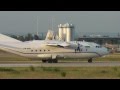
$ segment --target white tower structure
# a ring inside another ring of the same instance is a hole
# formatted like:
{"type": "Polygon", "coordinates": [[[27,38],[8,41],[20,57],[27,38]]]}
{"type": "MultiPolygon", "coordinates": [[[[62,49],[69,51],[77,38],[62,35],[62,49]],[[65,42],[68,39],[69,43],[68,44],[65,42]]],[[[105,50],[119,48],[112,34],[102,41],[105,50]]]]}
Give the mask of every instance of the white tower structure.
{"type": "Polygon", "coordinates": [[[66,41],[69,42],[71,41],[71,35],[72,37],[71,33],[71,29],[69,24],[67,22],[66,27],[66,41]]]}
{"type": "Polygon", "coordinates": [[[58,25],[59,31],[59,40],[63,40],[69,42],[74,40],[74,31],[75,33],[74,28],[72,24],[65,23],[67,24],[61,25],[63,24],[58,25]]]}
{"type": "Polygon", "coordinates": [[[59,34],[59,40],[63,40],[63,28],[61,23],[59,26],[58,24],[59,34]]]}
{"type": "Polygon", "coordinates": [[[66,25],[65,23],[63,26],[63,40],[66,41],[66,37],[68,36],[66,36],[67,32],[66,25]]]}
{"type": "Polygon", "coordinates": [[[71,41],[74,41],[75,33],[74,25],[72,24],[70,24],[71,34],[71,41]]]}

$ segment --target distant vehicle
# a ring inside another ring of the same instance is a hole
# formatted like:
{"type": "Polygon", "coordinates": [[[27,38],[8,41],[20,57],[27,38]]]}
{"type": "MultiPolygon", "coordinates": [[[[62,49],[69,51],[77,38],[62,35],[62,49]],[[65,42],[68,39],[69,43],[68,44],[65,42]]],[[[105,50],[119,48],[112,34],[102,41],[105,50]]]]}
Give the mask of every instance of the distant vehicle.
{"type": "Polygon", "coordinates": [[[108,48],[103,47],[98,44],[92,42],[78,41],[80,42],[76,41],[72,41],[68,43],[69,42],[54,40],[39,40],[27,41],[23,42],[10,37],[2,34],[0,34],[0,48],[1,50],[16,54],[21,56],[34,59],[39,59],[43,61],[41,62],[56,63],[58,62],[58,59],[63,58],[84,58],[88,59],[88,62],[91,63],[93,58],[100,57],[108,54],[109,53],[107,49],[108,48]]]}

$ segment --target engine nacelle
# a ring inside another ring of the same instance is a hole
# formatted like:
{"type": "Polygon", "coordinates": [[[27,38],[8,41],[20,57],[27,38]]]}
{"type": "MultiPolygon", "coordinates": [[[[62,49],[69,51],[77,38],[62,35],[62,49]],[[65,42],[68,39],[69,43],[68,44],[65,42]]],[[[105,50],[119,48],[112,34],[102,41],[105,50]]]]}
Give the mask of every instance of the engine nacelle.
{"type": "Polygon", "coordinates": [[[37,55],[40,59],[52,59],[52,55],[50,54],[41,54],[37,55]]]}
{"type": "Polygon", "coordinates": [[[38,58],[46,60],[47,59],[53,59],[64,58],[64,56],[63,55],[51,54],[41,54],[37,55],[38,58]]]}

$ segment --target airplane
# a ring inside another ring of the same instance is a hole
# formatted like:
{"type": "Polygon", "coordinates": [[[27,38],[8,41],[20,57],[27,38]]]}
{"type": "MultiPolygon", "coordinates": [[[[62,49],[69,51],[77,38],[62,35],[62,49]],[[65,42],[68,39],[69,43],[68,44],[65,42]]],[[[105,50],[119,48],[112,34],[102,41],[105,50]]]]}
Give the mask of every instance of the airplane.
{"type": "Polygon", "coordinates": [[[93,58],[101,57],[106,55],[110,53],[109,52],[108,49],[98,44],[92,42],[80,41],[72,41],[68,42],[56,40],[39,40],[25,41],[23,42],[8,36],[3,34],[0,34],[0,49],[4,51],[19,55],[23,57],[34,59],[37,59],[42,60],[43,63],[57,63],[59,58],[74,58],[72,59],[78,58],[82,59],[83,58],[88,59],[88,62],[91,63],[93,58]]]}

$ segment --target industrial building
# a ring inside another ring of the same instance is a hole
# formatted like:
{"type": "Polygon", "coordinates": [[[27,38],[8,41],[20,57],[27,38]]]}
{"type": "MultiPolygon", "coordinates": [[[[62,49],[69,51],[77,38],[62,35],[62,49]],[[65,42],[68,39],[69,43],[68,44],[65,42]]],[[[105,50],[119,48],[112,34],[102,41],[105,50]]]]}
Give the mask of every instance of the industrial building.
{"type": "Polygon", "coordinates": [[[73,25],[71,24],[66,23],[66,24],[61,25],[63,24],[58,25],[58,32],[59,40],[68,41],[66,42],[74,41],[74,36],[75,30],[73,25]]]}

